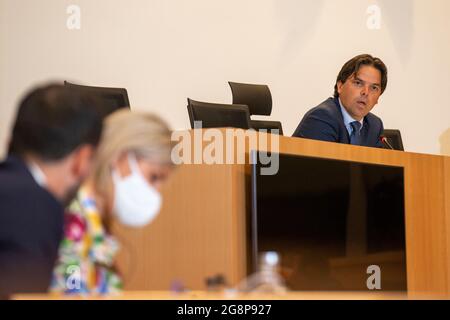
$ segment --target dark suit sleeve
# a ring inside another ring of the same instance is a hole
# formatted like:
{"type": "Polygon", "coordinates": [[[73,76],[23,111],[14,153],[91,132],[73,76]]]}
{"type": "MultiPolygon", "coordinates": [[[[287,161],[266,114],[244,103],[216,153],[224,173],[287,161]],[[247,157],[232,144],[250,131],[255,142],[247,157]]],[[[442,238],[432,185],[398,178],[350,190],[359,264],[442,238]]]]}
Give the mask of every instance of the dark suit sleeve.
{"type": "Polygon", "coordinates": [[[25,293],[46,292],[50,284],[55,260],[57,256],[57,252],[62,235],[63,225],[63,211],[61,206],[45,197],[30,192],[26,194],[19,194],[11,192],[0,192],[0,271],[0,295],[6,296],[12,293],[25,293]]]}
{"type": "Polygon", "coordinates": [[[325,110],[321,109],[314,109],[306,114],[294,133],[292,137],[296,137],[310,139],[333,142],[338,142],[338,131],[336,127],[335,121],[331,115],[325,110]]]}

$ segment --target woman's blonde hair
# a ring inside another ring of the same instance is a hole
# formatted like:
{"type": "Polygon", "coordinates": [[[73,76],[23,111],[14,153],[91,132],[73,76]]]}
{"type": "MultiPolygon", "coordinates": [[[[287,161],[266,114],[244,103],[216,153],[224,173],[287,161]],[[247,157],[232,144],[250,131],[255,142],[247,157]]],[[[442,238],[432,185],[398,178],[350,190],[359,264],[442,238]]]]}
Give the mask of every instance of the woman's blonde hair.
{"type": "Polygon", "coordinates": [[[95,162],[92,175],[95,189],[101,196],[108,196],[109,187],[112,181],[111,174],[111,164],[118,159],[121,154],[128,152],[132,152],[139,158],[143,158],[157,164],[168,165],[172,165],[171,156],[172,143],[171,140],[171,131],[165,121],[153,114],[142,112],[135,112],[128,109],[121,109],[108,116],[104,122],[104,127],[95,162]]]}

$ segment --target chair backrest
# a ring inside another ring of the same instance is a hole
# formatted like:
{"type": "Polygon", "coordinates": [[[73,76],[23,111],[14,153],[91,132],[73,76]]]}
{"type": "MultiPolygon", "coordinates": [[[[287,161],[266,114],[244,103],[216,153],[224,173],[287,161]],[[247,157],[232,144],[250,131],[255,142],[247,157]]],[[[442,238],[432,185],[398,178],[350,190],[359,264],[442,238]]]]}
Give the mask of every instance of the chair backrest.
{"type": "Polygon", "coordinates": [[[233,104],[240,104],[247,105],[249,108],[250,115],[264,115],[268,116],[271,115],[272,109],[272,98],[270,90],[267,85],[245,84],[244,83],[228,82],[231,88],[233,99],[233,104]]]}
{"type": "MultiPolygon", "coordinates": [[[[400,131],[396,129],[385,129],[383,133],[383,136],[387,139],[389,143],[395,150],[404,151],[404,148],[400,131]]],[[[390,148],[386,146],[385,146],[385,148],[390,148]]]]}
{"type": "Polygon", "coordinates": [[[219,104],[196,101],[188,98],[188,110],[191,126],[191,128],[195,128],[194,121],[202,121],[202,128],[216,128],[229,127],[245,129],[250,129],[250,118],[248,108],[246,105],[237,105],[219,104]]]}
{"type": "MultiPolygon", "coordinates": [[[[250,115],[257,115],[270,116],[272,111],[272,96],[269,88],[267,85],[249,84],[232,82],[228,82],[232,92],[233,100],[233,104],[240,104],[247,105],[249,110],[250,115]]],[[[264,129],[269,130],[278,129],[281,136],[283,133],[281,122],[276,121],[256,120],[250,120],[250,127],[256,130],[264,129]]]]}
{"type": "Polygon", "coordinates": [[[107,115],[121,108],[130,108],[130,105],[127,90],[124,88],[115,88],[101,87],[87,86],[75,84],[64,81],[64,85],[77,90],[81,90],[90,94],[98,98],[103,104],[106,109],[104,114],[107,115]]]}
{"type": "Polygon", "coordinates": [[[268,130],[268,133],[273,133],[272,130],[278,130],[278,135],[283,135],[283,131],[281,122],[277,121],[254,120],[253,120],[250,121],[251,128],[252,128],[258,131],[262,129],[264,129],[268,130]]]}

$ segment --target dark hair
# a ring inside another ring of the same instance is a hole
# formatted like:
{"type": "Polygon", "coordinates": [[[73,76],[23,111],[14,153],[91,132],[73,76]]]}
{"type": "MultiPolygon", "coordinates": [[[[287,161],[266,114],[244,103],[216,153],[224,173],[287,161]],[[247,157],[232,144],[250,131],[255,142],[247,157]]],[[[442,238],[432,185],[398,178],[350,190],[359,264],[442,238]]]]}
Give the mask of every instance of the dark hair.
{"type": "Polygon", "coordinates": [[[102,128],[102,105],[93,97],[67,88],[58,84],[52,84],[32,90],[24,98],[20,104],[14,125],[9,149],[9,153],[18,155],[33,154],[45,161],[60,160],[72,152],[81,145],[86,144],[96,146],[100,139],[102,128]]]}
{"type": "Polygon", "coordinates": [[[334,90],[334,96],[335,98],[339,97],[338,88],[338,82],[344,83],[353,75],[357,74],[362,66],[371,66],[375,68],[380,71],[381,75],[381,94],[383,94],[387,86],[388,78],[388,72],[386,66],[381,59],[372,56],[368,54],[363,54],[355,57],[346,63],[342,68],[339,74],[338,74],[334,90]]]}

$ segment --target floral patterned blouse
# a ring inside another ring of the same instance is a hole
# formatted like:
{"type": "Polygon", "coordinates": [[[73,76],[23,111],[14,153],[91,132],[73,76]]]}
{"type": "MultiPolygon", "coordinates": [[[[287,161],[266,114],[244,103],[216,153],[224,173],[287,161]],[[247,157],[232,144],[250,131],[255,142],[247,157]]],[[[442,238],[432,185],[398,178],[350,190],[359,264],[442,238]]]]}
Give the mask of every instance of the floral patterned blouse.
{"type": "Polygon", "coordinates": [[[50,290],[53,292],[72,294],[111,294],[121,292],[122,284],[120,277],[114,272],[113,267],[114,258],[119,248],[118,243],[115,238],[106,233],[102,225],[101,217],[96,205],[94,197],[88,192],[86,188],[82,187],[78,193],[77,199],[71,204],[66,213],[64,232],[64,237],[60,245],[59,253],[59,257],[54,270],[53,280],[50,290]]]}

